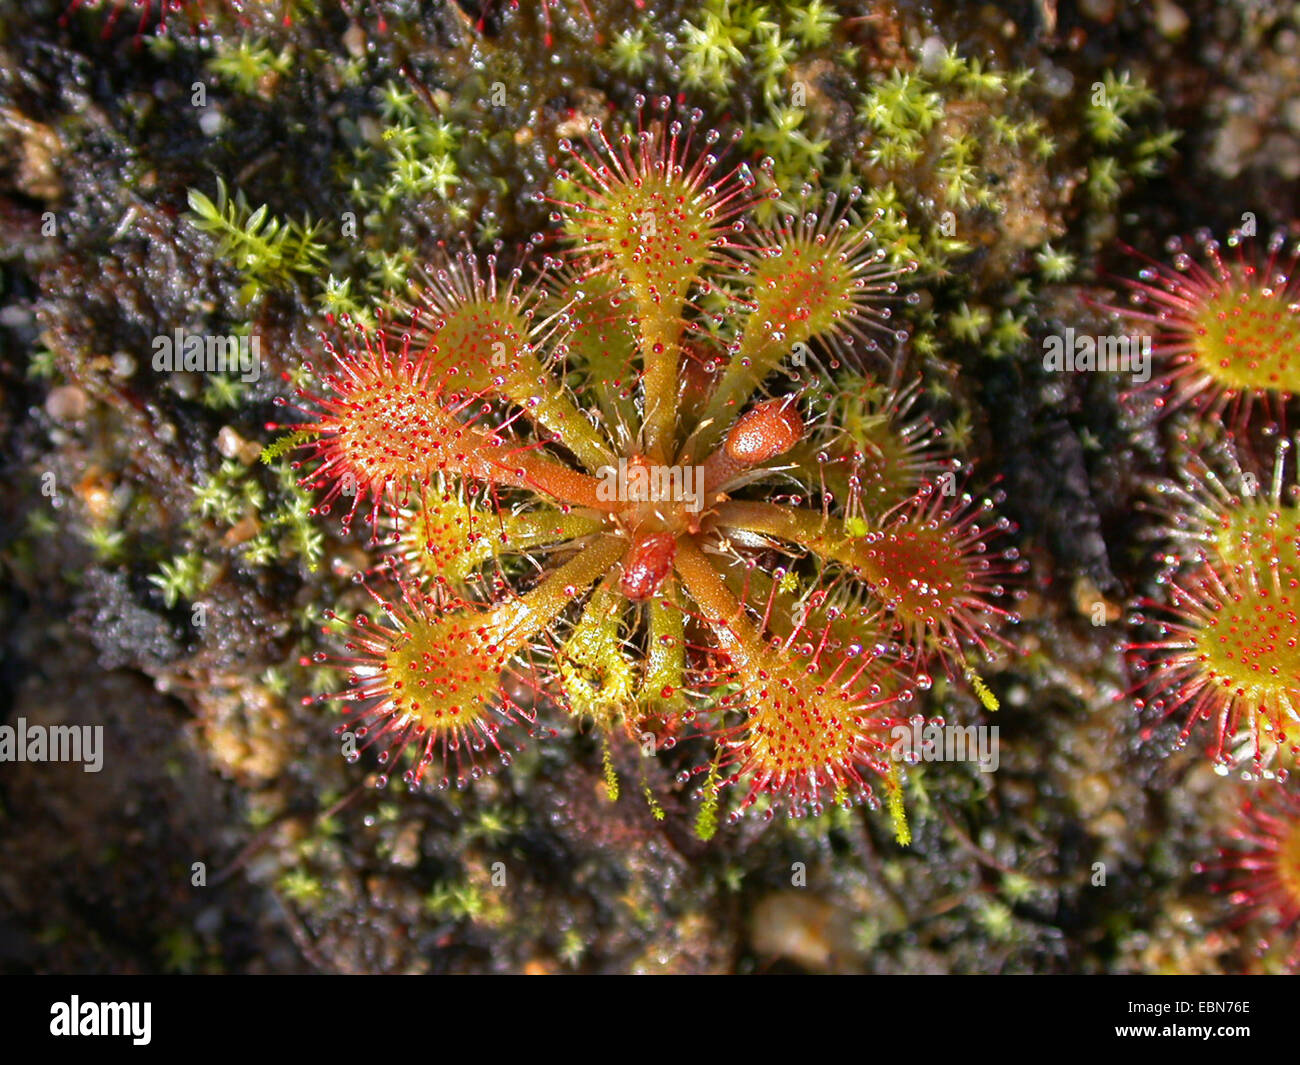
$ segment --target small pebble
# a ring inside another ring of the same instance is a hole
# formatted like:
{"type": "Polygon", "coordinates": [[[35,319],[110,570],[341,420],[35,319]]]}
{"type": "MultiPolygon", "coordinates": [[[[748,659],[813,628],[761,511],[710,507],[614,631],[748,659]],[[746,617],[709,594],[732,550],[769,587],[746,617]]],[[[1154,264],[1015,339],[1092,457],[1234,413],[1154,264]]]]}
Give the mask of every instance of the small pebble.
{"type": "Polygon", "coordinates": [[[110,372],[115,379],[122,380],[129,378],[134,374],[136,367],[135,359],[128,353],[119,351],[112,356],[110,372]]]}
{"type": "Polygon", "coordinates": [[[30,305],[20,304],[12,304],[0,309],[0,325],[8,328],[17,329],[30,327],[33,321],[33,314],[30,305]]]}
{"type": "Polygon", "coordinates": [[[1159,33],[1167,39],[1175,39],[1181,37],[1187,30],[1190,24],[1190,19],[1180,6],[1171,0],[1155,0],[1154,7],[1155,24],[1159,33]]]}
{"type": "Polygon", "coordinates": [[[831,966],[837,937],[837,914],[830,905],[816,898],[793,891],[770,893],[756,904],[752,920],[751,942],[756,952],[762,955],[787,959],[811,971],[823,971],[831,966]]]}
{"type": "Polygon", "coordinates": [[[45,401],[45,411],[51,418],[64,423],[77,421],[84,417],[89,407],[88,397],[82,389],[72,384],[53,388],[45,401]]]}
{"type": "Polygon", "coordinates": [[[219,431],[216,442],[218,451],[224,458],[233,459],[237,457],[244,444],[243,438],[230,426],[225,426],[219,431]]]}
{"type": "Polygon", "coordinates": [[[1062,66],[1054,64],[1049,60],[1045,59],[1038,64],[1037,78],[1043,89],[1049,96],[1058,99],[1063,99],[1071,94],[1074,84],[1074,76],[1069,70],[1062,66]]]}
{"type": "Polygon", "coordinates": [[[1236,178],[1246,166],[1250,156],[1260,144],[1262,137],[1260,126],[1253,116],[1245,114],[1233,114],[1219,130],[1209,157],[1209,165],[1223,178],[1236,178]]]}
{"type": "Polygon", "coordinates": [[[1080,13],[1086,17],[1102,24],[1108,24],[1114,19],[1116,12],[1116,0],[1080,0],[1079,7],[1080,13]]]}
{"type": "Polygon", "coordinates": [[[345,47],[353,57],[359,59],[365,57],[367,50],[367,36],[361,26],[356,22],[352,22],[342,36],[342,41],[345,47]]]}
{"type": "Polygon", "coordinates": [[[219,452],[223,457],[230,459],[236,459],[247,466],[257,461],[261,453],[261,448],[257,443],[247,441],[235,430],[229,426],[224,426],[218,433],[216,444],[219,452]]]}
{"type": "Polygon", "coordinates": [[[933,76],[939,72],[947,52],[947,47],[944,41],[937,36],[929,36],[923,42],[920,49],[920,67],[925,74],[933,76]]]}
{"type": "Polygon", "coordinates": [[[199,126],[204,135],[210,138],[216,138],[221,132],[224,125],[224,114],[214,106],[203,110],[199,117],[199,126]]]}
{"type": "Polygon", "coordinates": [[[262,526],[254,516],[248,515],[242,519],[229,529],[223,537],[223,545],[227,547],[233,547],[246,542],[256,536],[261,530],[262,526]]]}

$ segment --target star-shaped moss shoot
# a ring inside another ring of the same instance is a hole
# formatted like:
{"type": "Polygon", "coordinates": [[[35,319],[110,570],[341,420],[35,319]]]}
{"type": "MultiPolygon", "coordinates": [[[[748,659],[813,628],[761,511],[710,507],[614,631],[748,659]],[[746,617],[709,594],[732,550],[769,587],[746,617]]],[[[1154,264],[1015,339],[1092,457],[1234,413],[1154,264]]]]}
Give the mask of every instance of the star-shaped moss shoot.
{"type": "Polygon", "coordinates": [[[931,426],[913,413],[917,387],[888,388],[875,378],[897,379],[890,352],[903,342],[890,314],[906,270],[888,268],[848,197],[806,195],[804,212],[771,229],[753,225],[753,182],[744,166],[720,161],[720,135],[700,131],[701,116],[643,103],[629,129],[594,128],[557,180],[553,201],[560,250],[534,270],[526,260],[508,278],[465,255],[431,265],[400,319],[373,335],[355,331],[330,350],[336,363],[316,393],[300,393],[307,484],[321,488],[321,507],[367,514],[410,590],[381,633],[367,623],[349,637],[363,660],[344,698],[394,765],[398,748],[414,747],[416,779],[428,759],[478,738],[490,746],[511,722],[559,707],[612,739],[627,733],[644,749],[667,749],[689,734],[701,739],[692,779],[710,810],[740,786],[738,807],[814,811],[831,801],[876,803],[872,780],[884,776],[891,811],[902,808],[889,731],[937,663],[955,676],[968,675],[967,653],[996,648],[1020,560],[995,542],[1008,525],[994,514],[996,500],[965,496],[931,426]],[[529,706],[507,702],[504,691],[528,691],[529,706]]]}

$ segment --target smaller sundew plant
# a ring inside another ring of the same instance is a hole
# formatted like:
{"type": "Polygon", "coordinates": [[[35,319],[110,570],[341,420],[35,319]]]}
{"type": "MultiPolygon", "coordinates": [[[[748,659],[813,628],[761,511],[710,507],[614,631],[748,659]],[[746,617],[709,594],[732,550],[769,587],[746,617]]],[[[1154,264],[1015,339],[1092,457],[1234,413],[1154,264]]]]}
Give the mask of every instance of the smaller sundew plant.
{"type": "Polygon", "coordinates": [[[1146,601],[1136,621],[1154,624],[1158,639],[1131,644],[1130,650],[1143,674],[1144,699],[1165,716],[1183,715],[1182,741],[1203,721],[1209,730],[1207,748],[1222,770],[1249,760],[1256,772],[1285,778],[1296,756],[1300,711],[1300,492],[1286,474],[1293,456],[1291,442],[1283,438],[1276,447],[1271,474],[1265,481],[1242,467],[1232,446],[1224,442],[1207,456],[1191,455],[1176,480],[1156,486],[1168,544],[1160,580],[1167,590],[1166,601],[1146,601]]]}
{"type": "Polygon", "coordinates": [[[887,388],[841,362],[869,350],[893,372],[877,338],[903,343],[889,316],[904,270],[886,265],[854,203],[807,193],[804,213],[772,228],[754,223],[754,180],[745,165],[724,166],[697,113],[676,118],[666,101],[649,113],[641,100],[636,130],[609,137],[597,122],[584,145],[563,145],[576,167],[558,175],[554,211],[562,251],[500,280],[497,263],[464,254],[428,268],[397,323],[349,330],[324,346],[334,365],[317,392],[297,391],[305,483],[319,491],[318,513],[343,510],[345,529],[360,514],[399,577],[393,596],[370,591],[383,616],[344,623],[344,654],[314,657],[349,674],[345,689],[319,698],[342,703],[352,737],[379,750],[383,782],[399,767],[408,785],[462,783],[508,755],[549,705],[602,732],[663,751],[692,733],[714,745],[679,781],[697,781],[707,823],[726,788],[740,789],[733,817],[752,807],[806,814],[830,802],[879,804],[871,780],[882,778],[891,810],[901,820],[899,768],[890,755],[891,733],[936,668],[969,676],[968,651],[994,651],[1023,562],[996,541],[1009,527],[990,500],[964,493],[932,427],[913,413],[917,387],[887,388]]]}
{"type": "Polygon", "coordinates": [[[1261,956],[1278,950],[1284,970],[1300,970],[1300,795],[1279,786],[1265,786],[1242,804],[1237,823],[1231,831],[1232,844],[1221,849],[1217,863],[1197,869],[1216,874],[1215,888],[1224,892],[1237,911],[1230,923],[1235,927],[1255,929],[1255,948],[1261,956]]]}
{"type": "Polygon", "coordinates": [[[1168,242],[1172,264],[1148,260],[1136,279],[1122,280],[1129,294],[1128,306],[1106,306],[1122,320],[1152,334],[1152,351],[1160,364],[1150,387],[1161,391],[1156,403],[1172,411],[1186,406],[1205,416],[1244,428],[1258,405],[1273,423],[1283,420],[1286,404],[1300,392],[1300,279],[1295,276],[1300,247],[1290,247],[1283,233],[1273,234],[1261,255],[1256,242],[1233,231],[1225,249],[1205,230],[1194,235],[1191,251],[1180,237],[1168,242]]]}

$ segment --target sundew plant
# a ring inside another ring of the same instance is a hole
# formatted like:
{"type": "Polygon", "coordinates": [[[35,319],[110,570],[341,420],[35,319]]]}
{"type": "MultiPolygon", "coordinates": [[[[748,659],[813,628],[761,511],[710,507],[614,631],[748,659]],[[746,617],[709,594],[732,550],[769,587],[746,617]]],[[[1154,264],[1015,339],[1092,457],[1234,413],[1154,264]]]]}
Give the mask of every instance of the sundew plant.
{"type": "Polygon", "coordinates": [[[553,240],[539,262],[525,260],[504,279],[494,255],[484,264],[468,251],[429,267],[409,307],[376,330],[354,329],[328,348],[332,363],[319,393],[300,392],[307,484],[320,491],[320,511],[364,516],[399,590],[375,594],[385,620],[354,619],[339,659],[351,676],[346,689],[318,697],[341,704],[348,732],[409,784],[462,782],[483,771],[484,754],[506,763],[527,725],[557,711],[656,749],[699,735],[702,758],[679,782],[700,778],[705,824],[725,786],[741,788],[734,815],[758,804],[796,814],[900,793],[891,735],[936,669],[966,677],[970,652],[992,655],[1021,567],[991,498],[975,498],[889,385],[904,333],[891,323],[913,271],[888,264],[858,208],[859,197],[803,188],[796,211],[767,226],[754,222],[756,180],[745,163],[727,163],[719,134],[661,100],[571,146],[552,201],[553,240]]]}

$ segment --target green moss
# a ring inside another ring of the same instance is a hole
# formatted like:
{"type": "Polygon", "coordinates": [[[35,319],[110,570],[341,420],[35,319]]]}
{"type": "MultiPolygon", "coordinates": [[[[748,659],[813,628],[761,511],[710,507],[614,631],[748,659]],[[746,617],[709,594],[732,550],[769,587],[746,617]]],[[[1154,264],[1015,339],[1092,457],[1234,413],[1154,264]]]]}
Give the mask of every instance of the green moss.
{"type": "Polygon", "coordinates": [[[1076,267],[1076,261],[1075,256],[1065,251],[1055,249],[1049,241],[1036,253],[1035,260],[1045,281],[1052,282],[1061,282],[1069,279],[1076,267]]]}
{"type": "Polygon", "coordinates": [[[147,580],[160,589],[165,606],[169,609],[174,608],[180,600],[195,601],[207,585],[203,558],[193,550],[161,564],[157,573],[148,576],[147,580]]]}
{"type": "Polygon", "coordinates": [[[191,189],[187,198],[192,212],[188,219],[194,227],[217,238],[215,256],[230,262],[245,279],[240,293],[246,302],[261,296],[267,289],[291,285],[299,275],[316,276],[325,263],[325,246],[317,240],[320,225],[309,223],[283,222],[271,216],[265,204],[252,211],[240,193],[230,198],[223,180],[218,178],[218,197],[215,203],[199,190],[191,189]]]}
{"type": "Polygon", "coordinates": [[[309,909],[319,905],[326,896],[325,888],[320,881],[309,873],[303,870],[294,869],[284,873],[277,881],[277,889],[287,898],[297,905],[309,909]]]}
{"type": "Polygon", "coordinates": [[[607,61],[614,70],[633,78],[642,75],[650,65],[652,57],[648,40],[649,28],[645,23],[617,33],[611,42],[607,52],[607,61]]]}
{"type": "Polygon", "coordinates": [[[278,52],[272,51],[264,42],[251,38],[243,38],[232,41],[218,37],[216,41],[217,54],[207,62],[208,69],[216,76],[246,95],[262,94],[269,91],[269,82],[290,72],[293,66],[293,50],[287,44],[278,52]]]}
{"type": "Polygon", "coordinates": [[[82,537],[91,548],[97,561],[107,564],[119,563],[123,559],[126,536],[123,531],[112,529],[102,525],[93,525],[82,530],[82,537]]]}
{"type": "Polygon", "coordinates": [[[992,325],[992,316],[986,307],[978,305],[972,308],[964,300],[949,317],[947,323],[949,331],[953,337],[971,344],[979,344],[992,325]]]}
{"type": "Polygon", "coordinates": [[[1118,73],[1108,69],[1099,82],[1093,84],[1090,95],[1090,106],[1084,115],[1089,134],[1096,143],[1103,146],[1111,146],[1123,139],[1130,127],[1128,119],[1142,111],[1157,108],[1158,97],[1141,78],[1133,78],[1129,71],[1118,73]]]}
{"type": "Polygon", "coordinates": [[[247,390],[247,384],[232,374],[207,373],[205,386],[199,401],[210,410],[216,411],[238,408],[247,390]]]}

